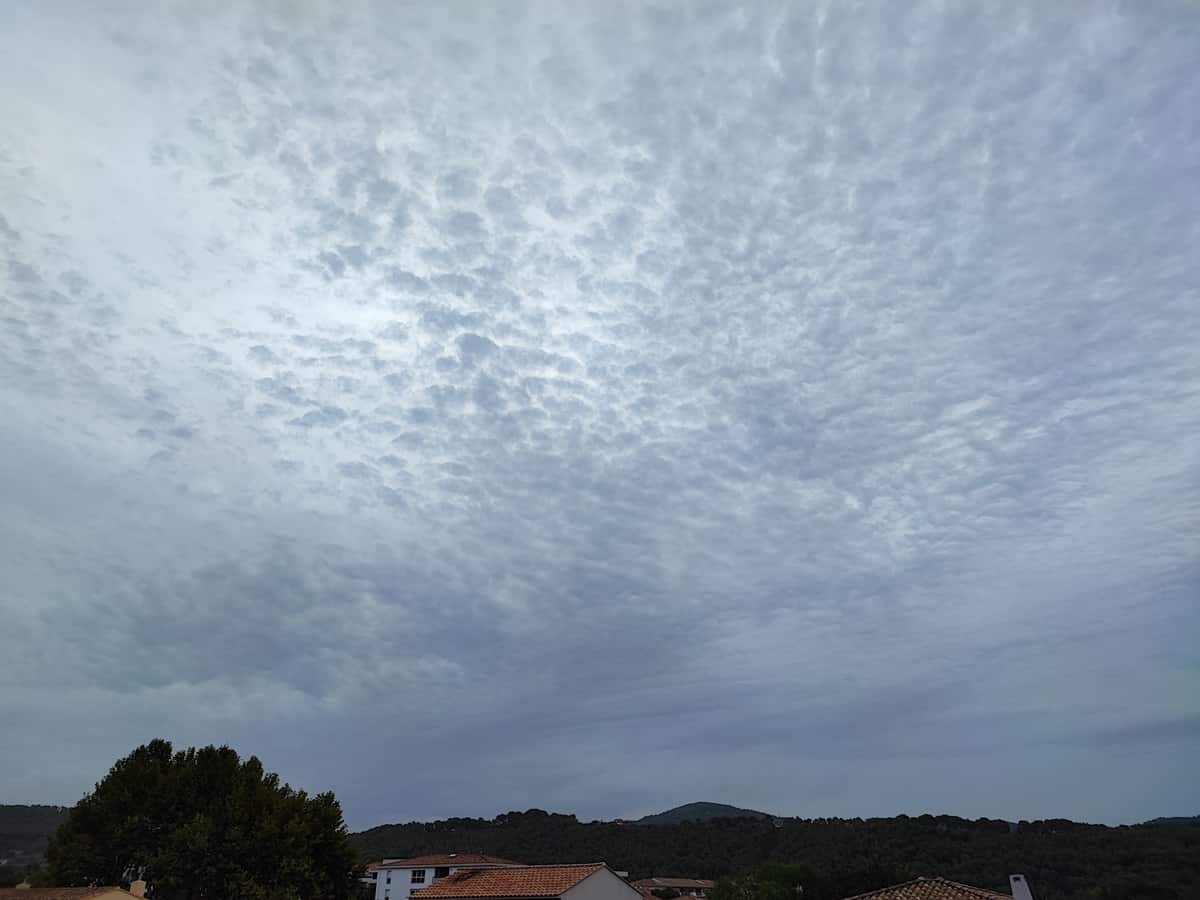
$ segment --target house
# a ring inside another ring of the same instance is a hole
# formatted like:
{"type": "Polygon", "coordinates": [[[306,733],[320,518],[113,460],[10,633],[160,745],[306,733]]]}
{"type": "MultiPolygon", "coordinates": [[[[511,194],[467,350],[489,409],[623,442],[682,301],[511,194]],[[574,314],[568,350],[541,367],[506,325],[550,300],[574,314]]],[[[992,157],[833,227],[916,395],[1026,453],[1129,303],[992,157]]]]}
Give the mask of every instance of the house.
{"type": "Polygon", "coordinates": [[[857,895],[845,900],[1015,900],[1012,896],[947,880],[939,877],[921,877],[905,883],[857,895]]]}
{"type": "Polygon", "coordinates": [[[93,887],[52,887],[34,888],[26,885],[0,889],[0,900],[142,900],[145,895],[145,881],[134,881],[128,890],[115,886],[93,887]]]}
{"type": "Polygon", "coordinates": [[[521,863],[483,854],[468,853],[429,854],[410,858],[387,859],[367,866],[367,880],[375,885],[374,900],[408,900],[411,892],[428,886],[438,880],[467,869],[488,869],[522,867],[521,863]]]}
{"type": "Polygon", "coordinates": [[[653,877],[632,882],[632,886],[645,896],[654,895],[654,891],[662,891],[673,890],[682,895],[688,895],[702,898],[707,896],[707,892],[714,886],[714,882],[710,880],[683,878],[661,877],[653,877]]]}
{"type": "Polygon", "coordinates": [[[642,900],[642,896],[603,863],[566,865],[543,865],[514,868],[468,869],[440,880],[428,887],[413,892],[411,900],[642,900]]]}

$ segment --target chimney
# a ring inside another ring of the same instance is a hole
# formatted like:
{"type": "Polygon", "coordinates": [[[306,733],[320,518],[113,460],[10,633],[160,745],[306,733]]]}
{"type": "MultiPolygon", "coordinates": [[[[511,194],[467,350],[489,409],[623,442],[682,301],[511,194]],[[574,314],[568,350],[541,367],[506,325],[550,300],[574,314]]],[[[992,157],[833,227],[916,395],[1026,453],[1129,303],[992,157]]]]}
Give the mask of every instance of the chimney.
{"type": "Polygon", "coordinates": [[[1026,878],[1020,874],[1014,874],[1010,876],[1010,886],[1013,900],[1034,900],[1026,878]]]}
{"type": "Polygon", "coordinates": [[[129,888],[129,893],[138,898],[145,898],[146,881],[139,879],[131,882],[129,888]]]}

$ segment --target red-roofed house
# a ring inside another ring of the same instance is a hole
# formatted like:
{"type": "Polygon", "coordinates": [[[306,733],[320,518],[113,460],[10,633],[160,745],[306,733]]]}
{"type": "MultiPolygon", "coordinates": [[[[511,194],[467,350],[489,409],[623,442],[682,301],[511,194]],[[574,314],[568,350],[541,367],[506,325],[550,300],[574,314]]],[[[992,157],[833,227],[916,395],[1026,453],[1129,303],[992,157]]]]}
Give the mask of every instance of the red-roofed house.
{"type": "Polygon", "coordinates": [[[116,886],[80,887],[50,887],[32,888],[26,883],[14,888],[0,889],[0,900],[145,900],[146,881],[136,880],[126,889],[116,886]]]}
{"type": "Polygon", "coordinates": [[[522,863],[483,854],[469,853],[449,853],[445,854],[432,854],[414,857],[385,859],[367,866],[367,877],[375,886],[375,900],[407,900],[411,892],[430,886],[436,881],[464,870],[488,870],[502,868],[523,867],[522,863]]]}
{"type": "Polygon", "coordinates": [[[947,880],[939,877],[931,878],[922,877],[909,882],[858,895],[845,900],[1015,900],[1012,896],[947,880]]]}
{"type": "Polygon", "coordinates": [[[641,894],[602,863],[585,864],[528,866],[517,868],[480,870],[473,869],[460,872],[413,893],[412,900],[642,900],[641,894]]]}
{"type": "MultiPolygon", "coordinates": [[[[143,897],[143,893],[135,893],[117,886],[85,887],[52,887],[34,888],[23,886],[21,887],[0,889],[0,900],[132,900],[143,897]]],[[[135,882],[135,892],[139,884],[144,891],[144,882],[135,882]]]]}

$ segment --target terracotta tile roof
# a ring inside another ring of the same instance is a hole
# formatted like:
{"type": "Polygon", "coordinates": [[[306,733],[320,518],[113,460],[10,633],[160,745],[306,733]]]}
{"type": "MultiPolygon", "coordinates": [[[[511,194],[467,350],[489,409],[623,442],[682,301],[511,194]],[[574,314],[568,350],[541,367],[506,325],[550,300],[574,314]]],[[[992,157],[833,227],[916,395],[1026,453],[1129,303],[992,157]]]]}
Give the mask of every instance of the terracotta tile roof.
{"type": "Polygon", "coordinates": [[[1012,900],[1010,895],[1004,894],[951,881],[938,877],[930,878],[922,877],[909,882],[857,895],[845,900],[1012,900]]]}
{"type": "Polygon", "coordinates": [[[127,897],[134,896],[118,886],[107,886],[105,887],[56,887],[34,888],[6,888],[0,889],[0,900],[80,900],[99,895],[116,892],[127,897]]]}
{"type": "Polygon", "coordinates": [[[603,863],[590,864],[525,866],[513,868],[469,869],[455,873],[411,894],[413,900],[427,900],[431,898],[541,898],[557,897],[584,879],[605,867],[603,863]]]}
{"type": "Polygon", "coordinates": [[[407,858],[390,858],[368,865],[368,870],[376,870],[382,868],[427,867],[450,866],[485,865],[522,866],[518,862],[484,854],[472,853],[450,853],[448,854],[431,854],[407,858]]]}

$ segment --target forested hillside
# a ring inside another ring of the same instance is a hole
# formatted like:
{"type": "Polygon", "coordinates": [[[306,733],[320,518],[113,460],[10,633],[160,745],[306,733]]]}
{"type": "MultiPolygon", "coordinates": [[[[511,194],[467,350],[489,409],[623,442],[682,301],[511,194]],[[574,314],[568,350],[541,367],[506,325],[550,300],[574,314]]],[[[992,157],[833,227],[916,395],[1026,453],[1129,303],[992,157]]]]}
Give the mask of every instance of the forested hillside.
{"type": "Polygon", "coordinates": [[[64,819],[66,812],[64,807],[36,805],[0,805],[0,859],[7,859],[10,864],[23,864],[33,859],[40,859],[45,851],[50,835],[64,819]]]}
{"type": "MultiPolygon", "coordinates": [[[[1011,824],[998,820],[967,820],[946,816],[901,817],[886,819],[719,819],[675,825],[580,823],[575,817],[533,810],[485,819],[462,819],[380,826],[350,838],[364,860],[431,852],[479,851],[533,863],[602,860],[639,878],[652,874],[735,879],[719,897],[733,895],[742,900],[773,900],[794,894],[793,881],[805,885],[804,900],[825,900],[920,875],[939,875],[981,886],[1005,891],[1008,873],[1021,872],[1029,876],[1038,900],[1153,900],[1157,898],[1200,899],[1200,820],[1183,818],[1115,828],[1056,820],[1011,824]]],[[[0,856],[40,856],[66,811],[57,807],[0,806],[0,856]]]]}
{"type": "Polygon", "coordinates": [[[711,802],[693,802],[655,814],[644,816],[637,820],[637,824],[675,825],[690,821],[704,821],[721,818],[745,818],[768,819],[775,817],[764,812],[711,802]]]}
{"type": "MultiPolygon", "coordinates": [[[[364,860],[432,852],[479,851],[532,863],[602,860],[637,877],[664,875],[719,878],[745,873],[768,862],[805,865],[829,897],[920,875],[937,875],[1006,892],[1008,874],[1026,873],[1041,900],[1116,900],[1120,898],[1200,898],[1200,823],[1150,824],[1114,828],[1056,820],[1011,824],[998,820],[966,820],[948,816],[899,817],[886,819],[723,819],[670,826],[579,822],[574,816],[532,811],[502,815],[493,820],[463,819],[382,826],[351,836],[364,860]]],[[[742,891],[747,900],[769,900],[774,894],[768,889],[742,891]]],[[[806,889],[805,900],[821,900],[817,891],[806,889]]]]}

